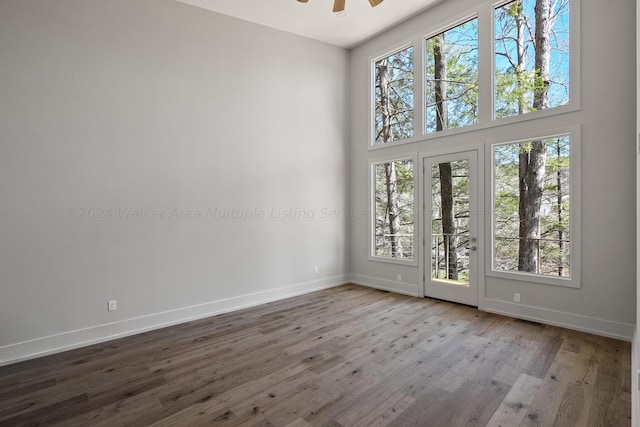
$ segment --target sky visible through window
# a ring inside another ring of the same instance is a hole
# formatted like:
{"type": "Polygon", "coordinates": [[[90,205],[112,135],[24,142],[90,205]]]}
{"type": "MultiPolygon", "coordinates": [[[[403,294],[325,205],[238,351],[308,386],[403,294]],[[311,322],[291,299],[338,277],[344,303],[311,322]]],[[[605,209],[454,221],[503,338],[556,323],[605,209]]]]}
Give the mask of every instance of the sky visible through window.
{"type": "Polygon", "coordinates": [[[478,116],[478,20],[475,18],[427,39],[426,46],[426,133],[431,133],[450,128],[455,128],[475,124],[478,116]]]}
{"type": "MultiPolygon", "coordinates": [[[[535,80],[536,48],[536,17],[535,10],[537,0],[516,0],[494,9],[494,50],[495,68],[494,72],[495,84],[495,118],[508,117],[535,111],[533,104],[534,93],[542,82],[535,80]]],[[[549,88],[548,93],[549,108],[561,106],[569,103],[570,79],[569,49],[570,45],[569,28],[569,0],[560,0],[551,3],[550,26],[549,88]]]]}

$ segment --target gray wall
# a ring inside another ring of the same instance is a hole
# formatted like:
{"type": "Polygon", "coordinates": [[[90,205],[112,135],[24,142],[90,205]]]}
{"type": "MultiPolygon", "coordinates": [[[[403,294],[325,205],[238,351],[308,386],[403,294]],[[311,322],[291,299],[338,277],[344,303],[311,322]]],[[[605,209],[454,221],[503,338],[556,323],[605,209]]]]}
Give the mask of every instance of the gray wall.
{"type": "MultiPolygon", "coordinates": [[[[379,156],[413,154],[510,135],[510,125],[371,152],[367,150],[369,58],[416,34],[432,30],[477,4],[471,0],[450,0],[351,51],[341,49],[194,8],[171,0],[2,0],[0,12],[0,364],[41,354],[337,284],[349,279],[410,293],[420,285],[417,268],[368,261],[368,220],[344,211],[368,212],[368,159],[379,156]],[[223,218],[231,209],[261,215],[257,218],[223,218]],[[119,311],[107,313],[106,301],[117,298],[119,311]]],[[[613,3],[582,3],[582,110],[564,115],[527,122],[518,129],[554,128],[568,123],[582,126],[582,288],[570,289],[487,278],[481,303],[524,317],[532,317],[607,334],[625,336],[635,322],[635,189],[634,168],[635,78],[633,4],[617,0],[613,3]],[[511,304],[513,292],[521,292],[522,305],[511,304]]]]}
{"type": "Polygon", "coordinates": [[[343,213],[347,206],[346,91],[348,51],[213,13],[170,0],[4,0],[0,2],[0,363],[98,340],[341,283],[346,269],[346,221],[343,213]],[[258,218],[223,218],[228,209],[252,211],[258,218]],[[106,312],[108,299],[118,300],[118,312],[106,312]],[[329,218],[329,211],[337,211],[337,218],[329,218]],[[148,215],[138,220],[135,213],[148,215]]]}
{"type": "MultiPolygon", "coordinates": [[[[351,177],[352,209],[369,210],[368,159],[389,155],[426,154],[435,149],[451,148],[496,138],[510,138],[514,132],[542,131],[568,125],[581,126],[582,181],[582,281],[580,290],[486,277],[484,294],[480,295],[480,303],[485,309],[630,339],[635,318],[635,181],[634,131],[635,115],[635,37],[629,36],[635,33],[635,5],[631,2],[619,0],[612,2],[581,2],[581,109],[564,115],[540,119],[371,151],[368,150],[369,98],[368,78],[371,58],[398,46],[417,34],[435,31],[475,7],[479,2],[471,0],[449,0],[354,49],[350,58],[352,114],[351,141],[351,177]],[[514,291],[522,295],[522,304],[513,304],[514,291]]],[[[354,220],[350,229],[352,246],[349,271],[358,282],[414,294],[423,285],[418,276],[418,268],[368,261],[368,220],[354,220]],[[395,281],[398,273],[402,274],[403,282],[395,281]]]]}

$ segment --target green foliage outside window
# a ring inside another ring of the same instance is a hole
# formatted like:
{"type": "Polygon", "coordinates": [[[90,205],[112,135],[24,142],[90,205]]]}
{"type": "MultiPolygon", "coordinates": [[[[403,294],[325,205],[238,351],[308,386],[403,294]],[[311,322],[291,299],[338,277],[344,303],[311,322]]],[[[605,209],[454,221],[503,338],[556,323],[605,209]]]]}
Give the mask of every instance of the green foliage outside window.
{"type": "Polygon", "coordinates": [[[381,59],[375,63],[375,143],[380,144],[412,137],[414,136],[414,71],[413,48],[412,46],[381,59]]]}
{"type": "Polygon", "coordinates": [[[570,136],[562,136],[535,142],[545,144],[546,159],[541,189],[539,211],[535,212],[521,199],[520,162],[525,159],[534,141],[503,144],[495,146],[493,163],[494,185],[493,189],[494,199],[493,211],[494,245],[493,269],[497,271],[524,271],[519,267],[520,257],[520,247],[523,239],[529,239],[533,250],[535,268],[530,273],[546,276],[571,277],[571,196],[570,173],[570,136]],[[537,215],[538,223],[537,237],[533,238],[524,237],[520,230],[521,220],[532,214],[537,215]]]}
{"type": "Polygon", "coordinates": [[[374,164],[375,190],[375,230],[374,255],[399,259],[412,260],[414,255],[414,173],[412,160],[398,160],[385,163],[374,164]]]}
{"type": "Polygon", "coordinates": [[[431,133],[441,130],[476,124],[478,116],[478,22],[476,18],[434,36],[426,40],[426,132],[431,133]],[[438,128],[439,112],[445,122],[438,128]]]}
{"type": "Polygon", "coordinates": [[[570,91],[569,56],[570,39],[569,34],[569,0],[515,0],[494,9],[494,53],[495,103],[494,112],[495,118],[510,117],[568,104],[570,91]]]}

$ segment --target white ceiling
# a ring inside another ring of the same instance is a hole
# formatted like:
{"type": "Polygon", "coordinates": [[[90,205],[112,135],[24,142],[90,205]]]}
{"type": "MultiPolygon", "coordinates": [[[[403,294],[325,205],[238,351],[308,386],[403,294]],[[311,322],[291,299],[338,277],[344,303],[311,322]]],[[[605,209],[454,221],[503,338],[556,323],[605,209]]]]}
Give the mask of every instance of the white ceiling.
{"type": "Polygon", "coordinates": [[[367,0],[346,0],[345,16],[339,17],[332,13],[333,0],[309,0],[307,4],[292,0],[177,0],[185,3],[263,25],[314,39],[342,47],[349,48],[413,16],[441,0],[386,0],[373,9],[367,0]]]}

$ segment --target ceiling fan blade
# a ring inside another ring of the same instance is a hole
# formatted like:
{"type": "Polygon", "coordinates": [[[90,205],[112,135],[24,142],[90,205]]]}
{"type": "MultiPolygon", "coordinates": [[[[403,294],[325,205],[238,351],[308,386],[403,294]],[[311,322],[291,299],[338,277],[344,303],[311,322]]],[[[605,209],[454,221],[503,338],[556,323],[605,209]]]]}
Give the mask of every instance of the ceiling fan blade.
{"type": "Polygon", "coordinates": [[[299,2],[306,3],[309,1],[307,0],[296,0],[299,2]]]}
{"type": "Polygon", "coordinates": [[[339,12],[344,11],[345,7],[345,0],[335,0],[334,3],[333,12],[339,12]]]}
{"type": "Polygon", "coordinates": [[[369,0],[369,4],[370,3],[372,7],[374,7],[380,4],[384,0],[369,0]]]}

